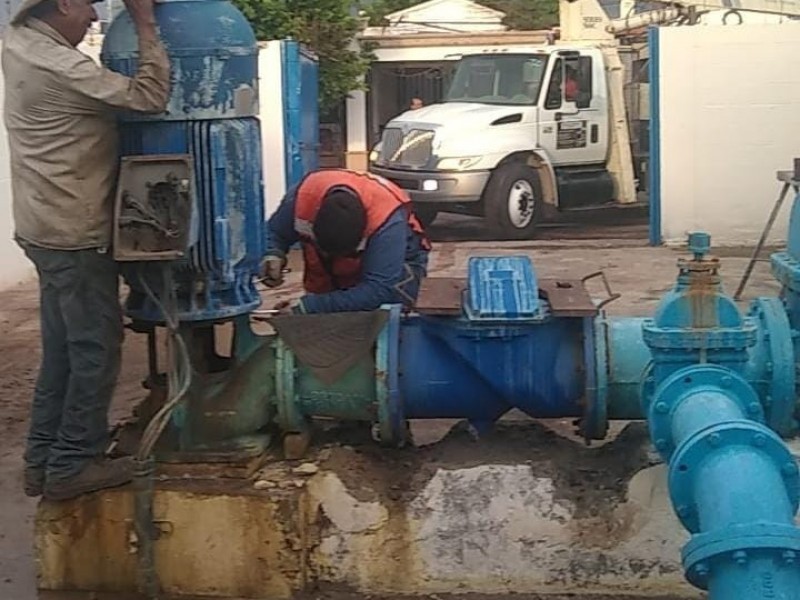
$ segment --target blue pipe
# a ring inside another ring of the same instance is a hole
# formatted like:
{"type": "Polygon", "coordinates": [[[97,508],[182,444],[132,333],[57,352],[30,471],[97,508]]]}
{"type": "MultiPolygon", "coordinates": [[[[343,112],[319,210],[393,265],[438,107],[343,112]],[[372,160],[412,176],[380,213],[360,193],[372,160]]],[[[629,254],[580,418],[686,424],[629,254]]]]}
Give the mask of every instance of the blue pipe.
{"type": "Polygon", "coordinates": [[[796,600],[800,597],[800,530],[793,525],[800,498],[800,481],[795,460],[781,439],[763,423],[764,415],[756,393],[746,380],[733,370],[719,366],[699,365],[681,369],[669,376],[656,390],[648,407],[651,436],[658,450],[669,464],[670,495],[677,514],[683,524],[693,535],[683,552],[683,562],[687,579],[696,586],[708,590],[712,600],[753,600],[757,599],[796,600]]]}
{"type": "Polygon", "coordinates": [[[584,393],[582,330],[581,319],[550,319],[533,325],[489,325],[454,319],[424,317],[402,320],[399,364],[403,366],[400,387],[406,418],[432,418],[455,417],[490,422],[515,407],[532,416],[544,418],[581,415],[580,401],[584,393]]]}

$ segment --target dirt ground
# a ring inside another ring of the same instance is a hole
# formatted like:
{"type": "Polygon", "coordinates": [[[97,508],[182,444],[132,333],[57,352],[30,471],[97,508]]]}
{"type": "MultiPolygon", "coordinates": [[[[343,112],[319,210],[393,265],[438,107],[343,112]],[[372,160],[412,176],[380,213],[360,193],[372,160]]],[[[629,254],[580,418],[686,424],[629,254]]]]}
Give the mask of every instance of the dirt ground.
{"type": "MultiPolygon", "coordinates": [[[[434,276],[464,275],[467,258],[472,255],[510,253],[531,255],[540,274],[581,276],[599,269],[605,270],[612,286],[624,296],[609,307],[609,313],[640,316],[650,314],[661,296],[674,282],[676,260],[680,254],[672,249],[647,247],[643,238],[647,228],[635,223],[612,229],[600,227],[575,231],[568,228],[548,230],[535,242],[501,243],[480,240],[480,229],[474,220],[447,218],[432,228],[433,238],[441,240],[462,240],[439,242],[431,258],[430,273],[434,276]]],[[[21,465],[30,399],[36,376],[39,351],[36,283],[32,281],[0,293],[0,415],[0,431],[3,441],[0,451],[0,600],[36,600],[35,567],[31,544],[35,501],[25,498],[21,491],[21,465]]],[[[146,371],[145,339],[129,332],[126,337],[123,368],[111,415],[112,421],[127,415],[132,405],[144,395],[140,383],[146,371]]],[[[725,251],[724,272],[728,292],[733,290],[744,268],[748,250],[725,251]]],[[[759,264],[746,296],[774,295],[779,287],[770,279],[767,266],[759,264]]],[[[265,297],[267,306],[299,292],[300,265],[295,260],[286,287],[265,297]]],[[[316,600],[348,600],[355,596],[348,592],[325,591],[308,595],[316,600]]],[[[44,594],[40,597],[55,600],[88,599],[86,594],[44,594]]],[[[446,428],[438,433],[428,428],[427,433],[434,439],[446,433],[446,428]]],[[[599,596],[580,596],[588,600],[606,600],[599,596]]],[[[469,596],[478,600],[486,600],[479,596],[469,596]]],[[[533,596],[519,596],[533,600],[533,596]]]]}

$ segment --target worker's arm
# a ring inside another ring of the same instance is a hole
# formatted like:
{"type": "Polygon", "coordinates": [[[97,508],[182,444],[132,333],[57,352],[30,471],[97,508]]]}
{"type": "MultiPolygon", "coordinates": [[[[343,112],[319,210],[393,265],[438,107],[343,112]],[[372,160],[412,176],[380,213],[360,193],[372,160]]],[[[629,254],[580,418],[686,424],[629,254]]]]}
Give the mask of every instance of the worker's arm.
{"type": "Polygon", "coordinates": [[[299,236],[295,229],[294,222],[296,195],[297,185],[288,190],[275,213],[271,217],[268,222],[267,255],[278,256],[285,259],[286,254],[293,245],[299,241],[299,236]]]}
{"type": "Polygon", "coordinates": [[[398,210],[389,219],[370,239],[363,255],[361,281],[353,288],[322,294],[308,294],[302,297],[296,311],[304,313],[323,313],[374,310],[387,303],[399,303],[403,300],[396,286],[403,281],[407,275],[404,263],[408,238],[408,228],[405,210],[398,210]]]}
{"type": "Polygon", "coordinates": [[[137,74],[133,77],[128,77],[99,66],[88,57],[78,52],[71,52],[67,64],[61,64],[59,70],[63,75],[62,84],[86,99],[85,105],[76,108],[92,111],[104,106],[147,113],[160,113],[166,109],[170,92],[170,69],[168,56],[158,34],[153,8],[153,0],[125,0],[125,4],[134,23],[138,37],[139,56],[137,74]]]}

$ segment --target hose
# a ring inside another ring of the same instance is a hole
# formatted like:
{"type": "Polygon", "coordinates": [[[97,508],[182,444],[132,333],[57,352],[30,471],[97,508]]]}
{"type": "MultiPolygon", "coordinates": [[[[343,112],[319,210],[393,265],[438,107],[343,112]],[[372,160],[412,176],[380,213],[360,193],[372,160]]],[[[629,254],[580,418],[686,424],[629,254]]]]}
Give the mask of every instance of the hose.
{"type": "Polygon", "coordinates": [[[134,529],[137,537],[138,577],[138,586],[141,593],[145,594],[148,599],[157,599],[160,587],[155,569],[154,548],[154,543],[158,536],[158,531],[153,519],[153,478],[155,467],[154,461],[151,457],[143,461],[137,458],[135,462],[134,481],[134,529]]]}
{"type": "Polygon", "coordinates": [[[168,306],[161,302],[153,292],[142,272],[139,273],[139,278],[146,294],[162,313],[168,333],[167,342],[167,355],[168,359],[167,370],[168,390],[170,397],[153,417],[143,433],[137,453],[137,459],[143,461],[149,457],[155,445],[168,424],[174,410],[185,397],[192,383],[192,373],[190,357],[185,341],[179,332],[179,323],[176,317],[177,311],[171,267],[165,266],[162,271],[163,277],[164,296],[167,300],[168,306]]]}
{"type": "Polygon", "coordinates": [[[167,340],[167,381],[168,397],[164,404],[151,419],[142,435],[135,459],[134,488],[134,526],[138,541],[138,579],[139,589],[149,600],[158,600],[160,587],[155,566],[154,543],[159,533],[153,519],[153,497],[155,462],[151,451],[167,426],[175,409],[186,396],[192,383],[192,372],[190,356],[184,340],[180,334],[177,316],[177,301],[171,266],[167,264],[162,267],[163,296],[165,303],[160,300],[147,282],[142,264],[139,270],[139,280],[147,296],[161,310],[168,333],[167,340]]]}

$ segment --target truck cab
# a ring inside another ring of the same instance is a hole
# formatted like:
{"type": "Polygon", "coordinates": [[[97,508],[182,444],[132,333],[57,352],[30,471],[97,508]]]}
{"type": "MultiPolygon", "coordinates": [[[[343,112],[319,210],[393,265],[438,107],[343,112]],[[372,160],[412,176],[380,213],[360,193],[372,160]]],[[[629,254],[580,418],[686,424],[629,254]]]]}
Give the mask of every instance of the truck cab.
{"type": "Polygon", "coordinates": [[[553,211],[608,203],[615,200],[615,182],[607,166],[610,149],[610,103],[604,53],[598,48],[546,46],[538,47],[488,50],[460,58],[449,90],[443,102],[403,113],[388,123],[370,157],[370,170],[398,184],[408,192],[423,222],[430,223],[440,211],[484,216],[495,233],[507,239],[529,239],[542,218],[553,211]]]}

